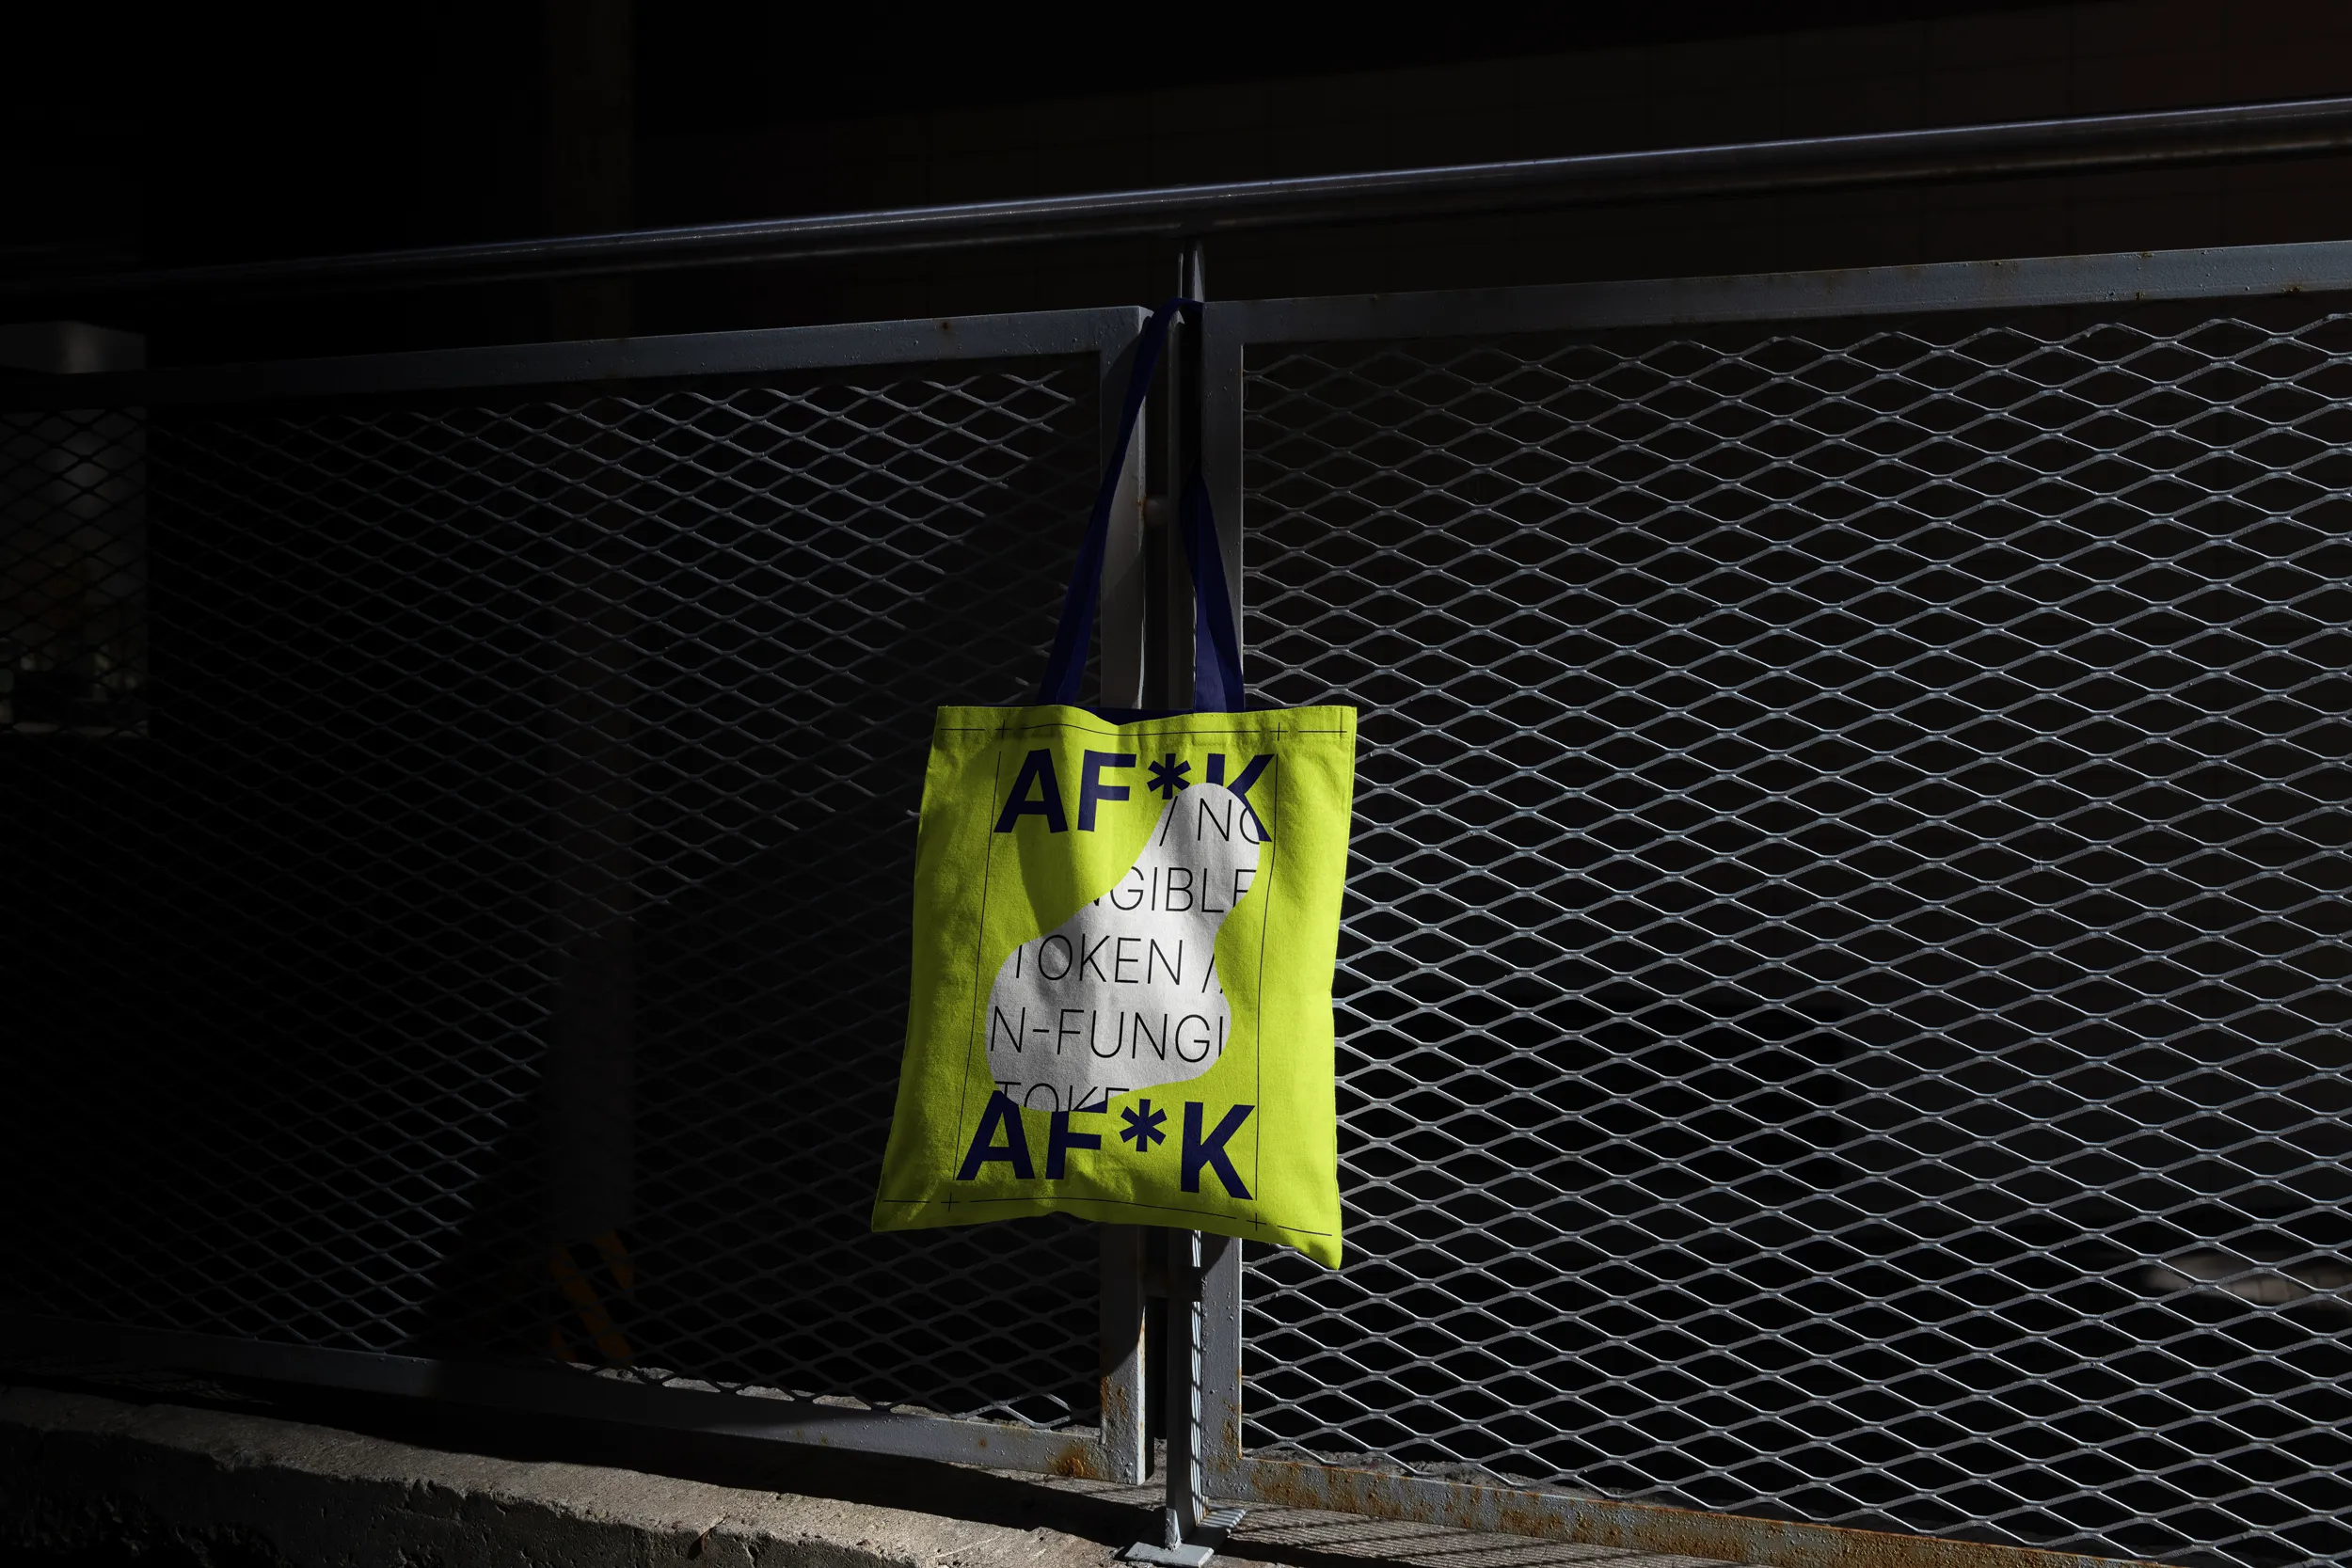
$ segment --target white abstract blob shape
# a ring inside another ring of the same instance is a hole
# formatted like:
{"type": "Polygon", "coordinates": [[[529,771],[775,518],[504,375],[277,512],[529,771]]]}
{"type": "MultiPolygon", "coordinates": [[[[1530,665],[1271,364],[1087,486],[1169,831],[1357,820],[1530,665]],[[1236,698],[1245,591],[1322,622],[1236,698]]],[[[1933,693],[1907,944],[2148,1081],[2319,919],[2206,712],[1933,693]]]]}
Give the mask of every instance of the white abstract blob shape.
{"type": "Polygon", "coordinates": [[[1215,962],[1217,931],[1256,878],[1263,832],[1242,798],[1219,784],[1200,784],[1173,795],[1135,863],[1109,889],[1051,932],[1021,945],[1006,959],[992,987],[984,1018],[989,1074],[1014,1102],[1042,1111],[1104,1109],[1109,1099],[1130,1089],[1162,1086],[1198,1078],[1220,1058],[1231,1032],[1231,1011],[1215,962]]]}

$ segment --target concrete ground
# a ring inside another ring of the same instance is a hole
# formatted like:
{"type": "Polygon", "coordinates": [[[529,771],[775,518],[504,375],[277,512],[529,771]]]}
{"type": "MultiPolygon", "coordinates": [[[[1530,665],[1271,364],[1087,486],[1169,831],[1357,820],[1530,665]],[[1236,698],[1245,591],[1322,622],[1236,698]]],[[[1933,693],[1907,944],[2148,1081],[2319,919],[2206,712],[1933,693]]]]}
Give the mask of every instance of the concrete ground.
{"type": "MultiPolygon", "coordinates": [[[[510,1564],[597,1568],[674,1562],[766,1568],[1107,1568],[1122,1544],[1157,1534],[1157,1490],[643,1432],[540,1424],[460,1409],[344,1401],[314,1408],[166,1379],[161,1387],[0,1385],[0,1558],[59,1568],[134,1563],[155,1568],[470,1568],[510,1564]]],[[[1422,1568],[1719,1568],[1703,1560],[1292,1510],[1253,1512],[1220,1554],[1225,1560],[1294,1568],[1362,1568],[1371,1561],[1422,1568]]]]}

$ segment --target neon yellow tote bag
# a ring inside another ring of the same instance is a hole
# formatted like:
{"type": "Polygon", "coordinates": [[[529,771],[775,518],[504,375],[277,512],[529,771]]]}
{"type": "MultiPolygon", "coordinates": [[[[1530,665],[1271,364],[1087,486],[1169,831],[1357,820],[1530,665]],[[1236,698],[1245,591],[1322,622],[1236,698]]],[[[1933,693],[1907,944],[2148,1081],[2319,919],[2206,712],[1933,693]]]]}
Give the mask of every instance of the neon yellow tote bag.
{"type": "MultiPolygon", "coordinates": [[[[1104,1222],[1164,1226],[1284,1243],[1333,1268],[1340,1260],[1331,985],[1350,821],[1357,714],[1351,706],[1246,710],[1235,630],[1204,488],[1194,474],[1178,511],[1197,590],[1195,712],[1151,714],[1078,705],[1119,461],[1097,497],[1037,705],[940,709],[924,780],[915,871],[912,998],[900,1083],[872,1222],[877,1231],[958,1225],[1058,1212],[1104,1222]]],[[[1156,311],[1139,342],[1120,428],[1123,456],[1174,313],[1198,308],[1178,300],[1156,311]]]]}

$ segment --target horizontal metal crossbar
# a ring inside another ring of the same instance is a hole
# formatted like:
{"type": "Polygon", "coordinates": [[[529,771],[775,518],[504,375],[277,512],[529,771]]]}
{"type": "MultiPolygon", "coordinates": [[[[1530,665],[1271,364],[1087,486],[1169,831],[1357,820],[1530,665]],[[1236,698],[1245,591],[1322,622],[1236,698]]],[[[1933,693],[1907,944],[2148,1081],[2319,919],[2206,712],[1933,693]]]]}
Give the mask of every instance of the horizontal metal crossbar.
{"type": "Polygon", "coordinates": [[[1243,1464],[1240,1496],[1250,1501],[1448,1526],[1452,1528],[1775,1568],[2134,1568],[2151,1566],[2121,1559],[1715,1513],[1613,1498],[1442,1480],[1384,1470],[1249,1458],[1243,1464]]]}
{"type": "Polygon", "coordinates": [[[0,306],[52,298],[260,290],[384,288],[1112,239],[1169,239],[1332,224],[1731,196],[1865,188],[1975,179],[2197,165],[2223,160],[2322,154],[2352,150],[2352,98],[1987,124],[899,209],[294,260],[230,263],[0,283],[0,306]]]}
{"type": "Polygon", "coordinates": [[[1726,276],[1660,278],[1492,289],[1227,301],[1209,305],[1209,339],[1260,344],[1381,339],[1452,338],[1545,331],[1597,332],[1634,327],[1824,320],[2083,306],[2119,307],[2160,301],[2250,299],[2352,291],[2352,240],[1726,276]]]}
{"type": "Polygon", "coordinates": [[[0,387],[0,410],[225,404],[729,376],[757,372],[945,363],[1114,352],[1135,334],[1147,313],[1133,306],[909,320],[423,351],[194,368],[12,379],[0,387]]]}

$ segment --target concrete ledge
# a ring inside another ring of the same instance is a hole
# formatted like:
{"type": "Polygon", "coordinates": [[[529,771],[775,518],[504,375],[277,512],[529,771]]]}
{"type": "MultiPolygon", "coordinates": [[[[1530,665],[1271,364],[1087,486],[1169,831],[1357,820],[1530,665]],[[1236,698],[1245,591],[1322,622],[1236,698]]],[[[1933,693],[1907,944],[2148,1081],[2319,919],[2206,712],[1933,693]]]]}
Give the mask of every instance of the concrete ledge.
{"type": "MultiPolygon", "coordinates": [[[[0,1386],[0,1557],[119,1562],[151,1559],[228,1568],[471,1568],[514,1564],[641,1568],[669,1562],[767,1568],[1108,1568],[1124,1542],[1155,1532],[1157,1490],[1024,1477],[905,1461],[850,1461],[866,1482],[857,1501],[568,1460],[502,1457],[399,1441],[268,1415],[129,1401],[39,1386],[0,1386]],[[973,1507],[973,1487],[994,1500],[973,1507]]],[[[1366,1561],[1522,1568],[1605,1562],[1612,1568],[1716,1568],[1703,1560],[1356,1519],[1317,1511],[1274,1508],[1255,1512],[1224,1555],[1293,1568],[1352,1568],[1366,1561]]]]}
{"type": "Polygon", "coordinates": [[[867,1504],[755,1491],[607,1467],[450,1453],[263,1416],[136,1403],[24,1386],[0,1390],[0,1545],[18,1553],[193,1556],[199,1561],[364,1568],[470,1568],[530,1562],[597,1568],[675,1560],[749,1568],[1098,1568],[1113,1555],[1104,1544],[1045,1528],[1025,1530],[867,1504]]]}

